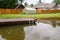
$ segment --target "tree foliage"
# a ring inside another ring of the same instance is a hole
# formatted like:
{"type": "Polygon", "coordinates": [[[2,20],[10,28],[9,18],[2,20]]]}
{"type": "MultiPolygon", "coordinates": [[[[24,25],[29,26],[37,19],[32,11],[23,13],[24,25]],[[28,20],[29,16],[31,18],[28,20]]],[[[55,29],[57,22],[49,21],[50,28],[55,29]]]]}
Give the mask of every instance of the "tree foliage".
{"type": "Polygon", "coordinates": [[[59,4],[60,4],[60,0],[55,0],[52,2],[59,4]]]}
{"type": "Polygon", "coordinates": [[[60,4],[60,0],[54,0],[53,3],[57,3],[55,5],[55,9],[58,9],[58,4],[60,4]]]}
{"type": "Polygon", "coordinates": [[[24,0],[19,0],[21,3],[22,4],[24,0]]]}
{"type": "Polygon", "coordinates": [[[2,0],[4,1],[0,1],[0,8],[14,8],[15,4],[16,6],[17,0],[2,0]]]}
{"type": "Polygon", "coordinates": [[[41,3],[42,3],[41,0],[38,1],[41,3]]]}
{"type": "Polygon", "coordinates": [[[28,5],[26,1],[24,4],[25,7],[28,5]]]}
{"type": "Polygon", "coordinates": [[[33,7],[35,5],[32,4],[29,6],[33,7]]]}

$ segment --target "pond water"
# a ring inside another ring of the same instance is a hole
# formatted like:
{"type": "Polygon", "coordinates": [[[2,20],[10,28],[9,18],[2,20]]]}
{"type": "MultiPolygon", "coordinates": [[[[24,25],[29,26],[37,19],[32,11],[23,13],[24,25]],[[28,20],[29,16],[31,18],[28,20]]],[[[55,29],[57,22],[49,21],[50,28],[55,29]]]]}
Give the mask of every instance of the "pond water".
{"type": "Polygon", "coordinates": [[[23,27],[27,25],[16,25],[14,26],[8,26],[0,27],[0,35],[1,35],[0,39],[3,38],[3,39],[12,40],[24,40],[24,32],[23,27]]]}
{"type": "MultiPolygon", "coordinates": [[[[56,34],[59,34],[60,35],[59,33],[60,31],[57,30],[60,30],[57,25],[57,28],[53,28],[49,22],[45,22],[45,21],[39,21],[39,22],[36,22],[36,25],[34,25],[32,24],[32,25],[28,24],[27,25],[15,25],[15,26],[0,26],[0,40],[40,40],[39,38],[40,38],[41,35],[41,40],[49,40],[50,38],[49,37],[51,37],[52,33],[54,32],[55,29],[56,29],[56,31],[58,31],[58,33],[55,34],[56,35],[56,34]],[[44,35],[45,33],[46,35],[44,35]],[[43,36],[45,37],[43,38],[43,36]],[[42,34],[42,35],[39,34],[42,34]],[[45,25],[45,24],[47,24],[45,25]],[[27,29],[27,28],[29,28],[27,29]],[[32,35],[34,35],[32,36],[32,35]],[[30,38],[30,37],[32,37],[30,38]],[[37,38],[35,39],[35,38],[37,38]],[[40,27],[41,26],[41,27],[40,27]],[[41,30],[40,30],[41,29],[41,30]],[[33,31],[32,31],[33,30],[33,31]],[[48,31],[47,31],[48,30],[48,31]],[[35,33],[35,34],[34,34],[35,33]],[[37,35],[38,34],[38,35],[37,35]],[[26,36],[27,35],[27,36],[26,36]],[[39,35],[40,35],[40,36],[39,35]],[[45,36],[46,36],[46,37],[45,36]],[[28,38],[28,39],[27,39],[28,38]]],[[[56,40],[60,40],[58,37],[60,37],[60,36],[56,36],[57,37],[56,40]]],[[[52,37],[55,38],[55,37],[52,37]]],[[[60,24],[59,24],[60,25],[60,24]]]]}

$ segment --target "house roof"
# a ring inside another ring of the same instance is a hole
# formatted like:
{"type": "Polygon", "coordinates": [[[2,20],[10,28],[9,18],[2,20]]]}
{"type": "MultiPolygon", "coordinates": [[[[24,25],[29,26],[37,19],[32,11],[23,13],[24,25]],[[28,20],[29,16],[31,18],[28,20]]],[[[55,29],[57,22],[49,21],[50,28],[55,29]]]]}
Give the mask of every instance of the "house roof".
{"type": "Polygon", "coordinates": [[[24,9],[25,8],[22,4],[18,4],[15,9],[24,9]]]}
{"type": "Polygon", "coordinates": [[[55,6],[55,3],[46,3],[45,6],[45,8],[51,9],[52,8],[55,6]]]}
{"type": "Polygon", "coordinates": [[[54,7],[55,3],[38,3],[33,7],[38,8],[48,8],[49,9],[54,7]]]}

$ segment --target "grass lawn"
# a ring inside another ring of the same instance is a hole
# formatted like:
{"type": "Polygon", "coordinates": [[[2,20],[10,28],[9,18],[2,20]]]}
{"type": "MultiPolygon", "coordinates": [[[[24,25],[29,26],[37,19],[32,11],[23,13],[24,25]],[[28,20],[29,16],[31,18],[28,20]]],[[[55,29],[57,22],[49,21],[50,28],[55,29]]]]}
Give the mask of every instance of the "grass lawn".
{"type": "Polygon", "coordinates": [[[0,18],[60,18],[60,13],[54,13],[52,14],[0,14],[0,18]]]}

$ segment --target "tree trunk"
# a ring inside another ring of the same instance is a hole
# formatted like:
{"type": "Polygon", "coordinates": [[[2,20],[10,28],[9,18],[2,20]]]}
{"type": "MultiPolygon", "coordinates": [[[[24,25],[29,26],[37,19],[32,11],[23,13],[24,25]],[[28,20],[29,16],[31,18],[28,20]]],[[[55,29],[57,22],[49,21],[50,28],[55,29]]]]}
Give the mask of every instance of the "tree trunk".
{"type": "Polygon", "coordinates": [[[55,10],[59,9],[58,8],[58,4],[56,2],[55,6],[55,10]]]}

